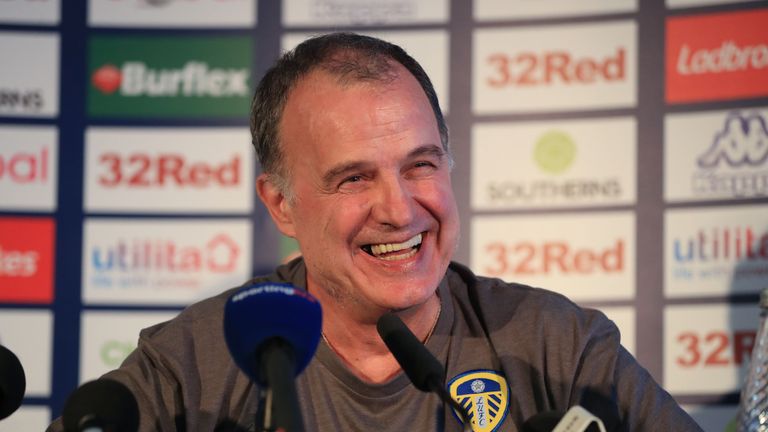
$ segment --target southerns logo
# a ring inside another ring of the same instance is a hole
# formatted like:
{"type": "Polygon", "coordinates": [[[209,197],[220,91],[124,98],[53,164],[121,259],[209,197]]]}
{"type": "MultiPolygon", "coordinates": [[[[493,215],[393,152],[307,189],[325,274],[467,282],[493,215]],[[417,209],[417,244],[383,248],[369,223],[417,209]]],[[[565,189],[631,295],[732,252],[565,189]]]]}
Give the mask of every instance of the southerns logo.
{"type": "Polygon", "coordinates": [[[186,116],[216,116],[220,117],[247,116],[250,93],[249,83],[252,51],[251,40],[246,37],[216,37],[210,38],[188,37],[133,38],[115,37],[95,37],[90,42],[90,55],[91,86],[89,92],[89,114],[96,116],[108,115],[173,117],[186,116]]]}
{"type": "Polygon", "coordinates": [[[477,208],[539,208],[565,206],[594,205],[631,202],[634,198],[634,153],[634,120],[626,118],[559,122],[555,128],[551,122],[517,123],[513,125],[478,125],[473,130],[473,205],[477,208]],[[603,163],[607,157],[612,164],[603,163]]]}
{"type": "Polygon", "coordinates": [[[666,75],[666,98],[668,103],[680,103],[724,99],[751,98],[768,95],[768,33],[764,24],[768,21],[768,10],[749,11],[669,18],[667,22],[666,75]],[[717,32],[709,31],[715,27],[717,32]]]}
{"type": "Polygon", "coordinates": [[[0,301],[26,303],[46,304],[53,301],[53,273],[54,221],[49,218],[32,219],[24,218],[1,218],[0,223],[0,301]]]}
{"type": "MultiPolygon", "coordinates": [[[[506,379],[500,372],[488,370],[472,370],[459,375],[450,380],[447,386],[451,397],[455,400],[466,410],[470,417],[472,432],[493,432],[498,430],[506,417],[509,409],[509,386],[506,379]]],[[[454,416],[461,422],[461,417],[454,411],[454,416]]]]}
{"type": "Polygon", "coordinates": [[[84,300],[89,303],[109,302],[122,303],[184,304],[229,287],[241,284],[250,271],[250,224],[246,221],[212,221],[206,222],[192,221],[144,220],[140,221],[98,220],[88,220],[85,231],[84,268],[85,279],[84,300]]]}
{"type": "Polygon", "coordinates": [[[473,109],[478,114],[576,109],[628,107],[636,104],[636,23],[626,21],[586,25],[567,25],[522,29],[484,29],[476,32],[473,44],[474,48],[473,109]]]}
{"type": "Polygon", "coordinates": [[[253,204],[253,159],[250,154],[248,131],[244,128],[153,128],[149,129],[91,128],[86,133],[86,208],[93,211],[150,212],[192,212],[218,213],[249,212],[253,204]]]}
{"type": "Polygon", "coordinates": [[[765,222],[766,206],[740,207],[697,210],[671,210],[665,215],[666,237],[665,289],[670,296],[694,295],[727,295],[759,292],[768,274],[768,227],[765,222]]]}
{"type": "Polygon", "coordinates": [[[48,126],[0,126],[0,209],[32,211],[49,211],[55,209],[56,203],[57,155],[58,145],[57,128],[48,126]]]}
{"type": "Polygon", "coordinates": [[[546,286],[576,300],[623,299],[631,298],[634,294],[634,226],[634,216],[630,211],[605,213],[526,217],[516,216],[493,216],[475,217],[472,222],[472,239],[471,256],[472,268],[479,274],[511,280],[535,286],[546,286]]]}
{"type": "Polygon", "coordinates": [[[0,37],[0,56],[4,63],[12,66],[0,68],[0,115],[40,117],[54,117],[58,112],[58,101],[59,41],[57,35],[44,33],[27,33],[1,32],[0,37]]]}
{"type": "Polygon", "coordinates": [[[768,195],[768,109],[755,108],[742,111],[717,111],[668,115],[665,121],[665,196],[668,200],[723,199],[762,197],[768,195]]]}

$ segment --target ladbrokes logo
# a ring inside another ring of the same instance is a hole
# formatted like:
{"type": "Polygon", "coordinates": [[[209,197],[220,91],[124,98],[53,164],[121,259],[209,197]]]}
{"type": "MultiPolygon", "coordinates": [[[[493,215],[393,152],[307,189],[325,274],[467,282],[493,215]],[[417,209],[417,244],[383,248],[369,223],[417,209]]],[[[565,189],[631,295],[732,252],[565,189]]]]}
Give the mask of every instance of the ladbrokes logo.
{"type": "Polygon", "coordinates": [[[0,301],[27,303],[50,303],[53,299],[53,265],[54,223],[52,219],[37,219],[3,218],[0,222],[0,301]]]}
{"type": "Polygon", "coordinates": [[[87,221],[85,232],[84,262],[86,287],[85,299],[96,301],[131,301],[145,303],[185,303],[201,297],[210,290],[220,290],[246,279],[250,257],[249,251],[250,225],[245,221],[190,221],[144,220],[140,221],[116,220],[87,221]]]}
{"type": "Polygon", "coordinates": [[[768,10],[750,11],[670,18],[667,23],[667,50],[666,54],[667,102],[679,103],[723,99],[733,99],[768,95],[768,32],[765,24],[768,20],[768,10]]]}
{"type": "Polygon", "coordinates": [[[251,43],[249,38],[233,37],[205,38],[133,38],[99,37],[92,40],[91,47],[89,111],[92,115],[149,116],[171,117],[188,116],[247,116],[251,57],[251,43]]]}
{"type": "Polygon", "coordinates": [[[722,129],[717,133],[709,147],[697,158],[696,163],[699,169],[693,175],[692,183],[694,192],[701,196],[714,196],[727,195],[737,197],[765,196],[768,192],[768,125],[765,118],[758,112],[745,113],[731,112],[726,118],[722,129]]]}

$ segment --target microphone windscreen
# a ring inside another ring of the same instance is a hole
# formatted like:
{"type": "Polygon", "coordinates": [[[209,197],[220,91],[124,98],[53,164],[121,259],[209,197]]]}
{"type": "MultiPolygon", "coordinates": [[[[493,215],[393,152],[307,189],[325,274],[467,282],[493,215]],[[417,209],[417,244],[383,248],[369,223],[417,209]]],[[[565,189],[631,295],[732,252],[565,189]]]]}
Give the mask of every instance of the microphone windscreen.
{"type": "Polygon", "coordinates": [[[537,414],[525,421],[522,426],[522,432],[549,432],[553,431],[565,414],[558,411],[546,411],[537,414]]]}
{"type": "Polygon", "coordinates": [[[377,321],[377,331],[402,368],[417,389],[426,392],[435,390],[430,386],[430,382],[442,383],[445,372],[442,365],[416,337],[397,315],[388,312],[377,321]]]}
{"type": "Polygon", "coordinates": [[[260,374],[259,351],[265,342],[275,339],[281,339],[293,348],[296,362],[295,367],[295,375],[299,374],[310,362],[317,348],[322,330],[322,313],[320,303],[305,290],[297,288],[291,285],[267,282],[242,287],[227,300],[224,313],[224,330],[226,343],[234,362],[254,381],[262,385],[266,384],[260,374]]]}
{"type": "Polygon", "coordinates": [[[6,418],[18,409],[22,402],[26,387],[26,380],[23,368],[17,356],[10,350],[0,345],[0,419],[6,418]]]}
{"type": "Polygon", "coordinates": [[[62,415],[64,430],[68,432],[85,430],[89,426],[117,432],[137,432],[139,425],[139,410],[135,397],[127,387],[121,383],[110,379],[102,378],[85,383],[69,396],[65,403],[62,415]]]}

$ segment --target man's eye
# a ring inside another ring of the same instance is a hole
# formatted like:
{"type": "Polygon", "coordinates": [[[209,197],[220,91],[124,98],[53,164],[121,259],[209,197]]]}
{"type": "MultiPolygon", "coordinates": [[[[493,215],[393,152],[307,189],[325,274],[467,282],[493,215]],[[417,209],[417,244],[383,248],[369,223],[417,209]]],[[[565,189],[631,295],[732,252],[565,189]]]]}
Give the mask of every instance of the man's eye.
{"type": "Polygon", "coordinates": [[[362,180],[362,176],[358,175],[354,175],[356,176],[351,176],[345,179],[342,183],[351,183],[358,182],[362,180]]]}

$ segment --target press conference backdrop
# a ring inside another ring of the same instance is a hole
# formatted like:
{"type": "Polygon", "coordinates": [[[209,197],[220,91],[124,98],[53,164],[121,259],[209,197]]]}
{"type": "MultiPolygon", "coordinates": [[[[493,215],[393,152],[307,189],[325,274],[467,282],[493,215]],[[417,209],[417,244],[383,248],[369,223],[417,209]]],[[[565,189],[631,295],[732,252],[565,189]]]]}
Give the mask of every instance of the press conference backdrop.
{"type": "Polygon", "coordinates": [[[757,293],[768,284],[768,9],[766,1],[668,0],[473,0],[295,0],[254,2],[245,0],[1,0],[0,15],[0,342],[18,354],[27,372],[27,393],[21,410],[0,423],[0,430],[42,430],[77,385],[117,366],[135,346],[140,328],[171,318],[186,305],[266,272],[296,250],[295,244],[279,236],[253,193],[258,168],[248,136],[248,105],[255,84],[279,53],[313,34],[344,28],[379,36],[402,45],[425,66],[435,85],[450,126],[455,160],[454,182],[464,230],[456,259],[469,264],[477,273],[554,289],[585,305],[600,308],[620,326],[624,344],[707,430],[722,431],[733,417],[758,318],[757,293]]]}

